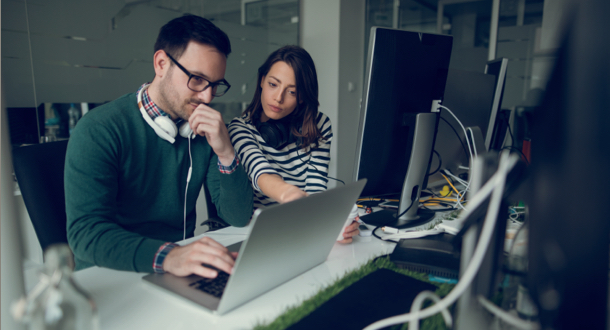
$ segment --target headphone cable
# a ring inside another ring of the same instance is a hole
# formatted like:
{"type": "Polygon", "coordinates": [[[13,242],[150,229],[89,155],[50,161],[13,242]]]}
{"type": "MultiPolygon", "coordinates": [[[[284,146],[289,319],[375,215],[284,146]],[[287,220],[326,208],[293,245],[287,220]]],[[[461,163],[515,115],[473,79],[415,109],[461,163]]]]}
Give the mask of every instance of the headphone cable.
{"type": "MultiPolygon", "coordinates": [[[[184,208],[183,231],[183,240],[187,239],[186,238],[186,218],[187,198],[188,186],[191,178],[192,172],[192,163],[193,165],[191,150],[191,137],[190,135],[186,138],[188,139],[189,149],[189,154],[190,164],[187,176],[185,192],[184,208]]],[[[193,134],[192,132],[191,135],[193,134]]]]}
{"type": "MultiPolygon", "coordinates": [[[[309,159],[308,162],[304,162],[302,159],[302,157],[299,153],[299,150],[301,149],[297,149],[297,155],[303,164],[309,165],[309,159]]],[[[328,172],[326,175],[327,178],[332,179],[336,181],[341,182],[344,186],[345,184],[345,182],[339,179],[338,179],[328,176],[328,172]]],[[[315,171],[321,172],[314,164],[310,164],[317,170],[315,171]]],[[[311,156],[310,157],[311,159],[311,156]]]]}

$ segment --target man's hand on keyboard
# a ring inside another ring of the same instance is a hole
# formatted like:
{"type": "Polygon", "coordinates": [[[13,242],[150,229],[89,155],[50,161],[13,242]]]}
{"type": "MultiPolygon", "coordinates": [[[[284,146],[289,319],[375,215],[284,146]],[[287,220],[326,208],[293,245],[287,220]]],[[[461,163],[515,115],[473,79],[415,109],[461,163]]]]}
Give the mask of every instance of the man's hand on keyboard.
{"type": "Polygon", "coordinates": [[[193,274],[209,278],[215,278],[219,272],[202,264],[207,264],[225,272],[231,274],[237,255],[237,252],[230,252],[223,246],[209,237],[205,237],[201,239],[184,246],[175,247],[169,252],[163,262],[163,269],[167,272],[179,276],[187,276],[193,274]]]}

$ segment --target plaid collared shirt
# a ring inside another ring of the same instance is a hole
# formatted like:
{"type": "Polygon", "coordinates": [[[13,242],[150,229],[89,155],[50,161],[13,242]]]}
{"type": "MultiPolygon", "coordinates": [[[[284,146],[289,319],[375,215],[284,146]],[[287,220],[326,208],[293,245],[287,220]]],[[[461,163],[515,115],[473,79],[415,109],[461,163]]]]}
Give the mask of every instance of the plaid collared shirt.
{"type": "MultiPolygon", "coordinates": [[[[161,246],[155,255],[153,263],[153,271],[156,273],[164,273],[163,266],[164,259],[171,250],[179,245],[168,242],[161,246]]],[[[171,119],[171,117],[156,105],[149,97],[148,90],[145,90],[142,96],[142,103],[146,112],[153,120],[160,116],[166,116],[171,119]]],[[[230,174],[234,172],[239,164],[239,160],[235,151],[232,163],[228,166],[224,166],[219,160],[217,164],[220,172],[226,174],[230,174]]],[[[174,121],[174,122],[178,128],[185,121],[180,118],[174,121]]],[[[149,83],[145,83],[138,89],[137,93],[139,93],[142,88],[149,83]]]]}
{"type": "Polygon", "coordinates": [[[177,244],[173,243],[167,242],[160,247],[155,255],[155,257],[153,263],[153,269],[155,273],[166,273],[163,269],[163,264],[164,260],[167,255],[173,248],[178,246],[177,244]]]}
{"type": "MultiPolygon", "coordinates": [[[[149,96],[148,89],[146,89],[142,96],[142,103],[146,111],[153,120],[158,117],[163,116],[167,117],[171,119],[171,117],[161,109],[151,100],[149,96]]],[[[177,118],[179,119],[173,120],[177,127],[179,127],[185,121],[181,118],[177,118]]],[[[137,94],[146,86],[150,83],[145,83],[138,89],[137,94]]]]}
{"type": "MultiPolygon", "coordinates": [[[[142,98],[142,103],[145,110],[153,120],[160,116],[165,116],[171,119],[171,117],[156,105],[156,104],[149,98],[148,89],[143,92],[142,98]]],[[[226,166],[221,163],[220,160],[217,163],[220,172],[225,174],[229,174],[233,173],[236,169],[239,163],[239,159],[237,156],[236,150],[234,156],[232,163],[230,165],[226,166]]],[[[179,126],[185,121],[180,118],[174,121],[177,127],[181,127],[179,126]]],[[[137,94],[145,86],[150,83],[145,83],[138,89],[137,94]]]]}

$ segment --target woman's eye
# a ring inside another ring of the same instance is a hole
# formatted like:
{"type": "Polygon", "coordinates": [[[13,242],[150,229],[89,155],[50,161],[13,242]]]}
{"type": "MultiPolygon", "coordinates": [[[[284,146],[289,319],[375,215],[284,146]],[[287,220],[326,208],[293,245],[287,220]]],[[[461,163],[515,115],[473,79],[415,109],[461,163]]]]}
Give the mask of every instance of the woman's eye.
{"type": "Polygon", "coordinates": [[[269,82],[269,84],[271,87],[275,87],[277,85],[275,83],[269,82]]]}

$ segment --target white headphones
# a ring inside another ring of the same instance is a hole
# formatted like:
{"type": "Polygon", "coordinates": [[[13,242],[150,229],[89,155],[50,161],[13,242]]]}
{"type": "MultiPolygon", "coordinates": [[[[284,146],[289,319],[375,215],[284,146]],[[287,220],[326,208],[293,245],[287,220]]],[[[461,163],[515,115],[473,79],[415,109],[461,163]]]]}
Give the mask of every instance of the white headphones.
{"type": "MultiPolygon", "coordinates": [[[[187,120],[181,126],[179,130],[175,124],[168,116],[162,116],[156,117],[154,121],[153,121],[144,108],[142,101],[142,93],[151,85],[149,84],[142,87],[142,89],[138,92],[137,97],[138,106],[144,119],[159,137],[173,144],[175,142],[175,138],[178,133],[185,138],[191,138],[195,138],[187,120]]],[[[192,173],[192,167],[191,142],[189,139],[189,153],[190,165],[187,176],[184,203],[184,217],[183,221],[184,225],[183,234],[183,240],[186,239],[186,207],[188,187],[192,173]]]]}
{"type": "Polygon", "coordinates": [[[159,116],[152,120],[150,116],[146,111],[142,102],[142,95],[144,92],[150,85],[150,84],[143,86],[137,95],[138,106],[144,119],[159,137],[173,144],[175,142],[175,138],[179,133],[183,138],[195,137],[189,125],[188,121],[185,121],[178,129],[175,123],[168,116],[159,116]]]}

